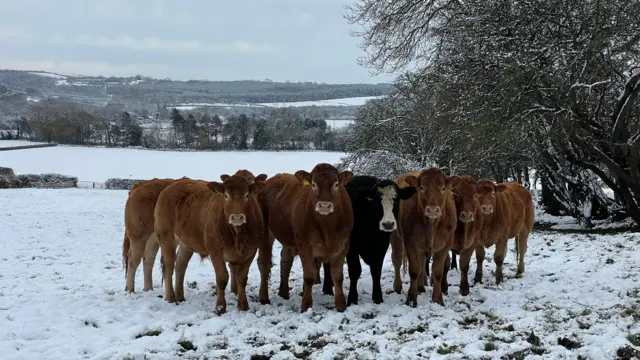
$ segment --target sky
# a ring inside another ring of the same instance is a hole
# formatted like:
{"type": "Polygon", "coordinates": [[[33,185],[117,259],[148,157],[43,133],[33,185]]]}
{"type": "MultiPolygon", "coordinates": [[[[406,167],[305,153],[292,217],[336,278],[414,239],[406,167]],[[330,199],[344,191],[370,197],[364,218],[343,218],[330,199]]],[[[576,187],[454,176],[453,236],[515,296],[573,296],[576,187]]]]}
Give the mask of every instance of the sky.
{"type": "Polygon", "coordinates": [[[311,81],[333,83],[374,83],[391,81],[394,76],[387,75],[371,76],[367,69],[357,64],[357,57],[365,54],[358,46],[361,40],[348,32],[359,28],[349,24],[341,15],[346,11],[342,5],[355,0],[76,0],[0,0],[0,69],[40,70],[79,75],[130,76],[139,74],[156,78],[221,80],[268,79],[276,81],[311,81]]]}

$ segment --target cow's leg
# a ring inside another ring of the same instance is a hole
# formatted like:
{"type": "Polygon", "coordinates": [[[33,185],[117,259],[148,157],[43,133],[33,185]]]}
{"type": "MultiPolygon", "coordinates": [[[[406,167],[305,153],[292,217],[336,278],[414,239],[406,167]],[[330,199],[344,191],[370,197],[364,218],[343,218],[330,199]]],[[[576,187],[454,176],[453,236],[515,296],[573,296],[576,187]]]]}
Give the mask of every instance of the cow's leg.
{"type": "Polygon", "coordinates": [[[323,263],[324,280],[323,285],[323,293],[327,295],[334,295],[333,290],[333,286],[334,286],[331,275],[331,268],[329,263],[325,263],[324,265],[323,263]]]}
{"type": "Polygon", "coordinates": [[[475,244],[475,252],[477,265],[474,278],[474,284],[477,283],[482,283],[483,273],[483,262],[485,258],[485,248],[483,244],[479,242],[475,244]]]}
{"type": "Polygon", "coordinates": [[[249,309],[248,301],[246,294],[246,288],[250,266],[255,256],[255,250],[253,254],[246,262],[236,265],[237,276],[238,296],[237,309],[240,311],[245,311],[249,309]]]}
{"type": "Polygon", "coordinates": [[[449,288],[448,279],[448,273],[450,269],[450,264],[451,262],[448,250],[446,254],[445,263],[443,269],[443,276],[441,282],[441,290],[444,295],[448,295],[448,286],[449,288]]]}
{"type": "Polygon", "coordinates": [[[468,248],[463,250],[460,254],[460,293],[463,297],[469,295],[469,289],[468,274],[470,265],[470,261],[472,254],[474,250],[474,246],[473,245],[468,248]]]}
{"type": "Polygon", "coordinates": [[[166,301],[171,303],[176,301],[173,285],[173,276],[175,264],[176,252],[176,248],[177,246],[172,232],[164,230],[164,231],[157,232],[158,241],[160,245],[161,251],[162,268],[165,291],[165,295],[164,297],[166,301]]]}
{"type": "Polygon", "coordinates": [[[347,261],[348,269],[350,280],[348,298],[348,303],[349,305],[358,303],[358,296],[357,285],[362,269],[358,252],[352,251],[347,252],[347,261]]]}
{"type": "Polygon", "coordinates": [[[312,292],[312,288],[316,278],[316,273],[318,269],[310,247],[303,247],[298,250],[303,270],[303,278],[304,284],[302,300],[301,305],[301,312],[305,312],[312,307],[313,303],[312,292]]]}
{"type": "Polygon", "coordinates": [[[507,249],[508,239],[500,239],[496,244],[496,249],[494,253],[494,261],[496,265],[496,284],[499,284],[503,282],[503,265],[507,249]]]}
{"type": "Polygon", "coordinates": [[[516,278],[521,278],[525,270],[525,262],[524,260],[528,245],[528,238],[529,234],[527,230],[523,230],[517,235],[516,239],[518,258],[518,262],[517,269],[516,278]]]}
{"type": "Polygon", "coordinates": [[[373,289],[372,290],[372,299],[375,304],[379,304],[383,303],[383,295],[381,287],[381,277],[383,261],[383,257],[381,261],[376,260],[372,262],[370,266],[370,270],[372,278],[373,289]]]}
{"type": "Polygon", "coordinates": [[[425,286],[428,285],[428,279],[430,274],[429,269],[429,264],[431,257],[431,255],[428,251],[425,257],[424,267],[424,271],[419,275],[418,282],[418,291],[421,293],[427,292],[425,286]]]}
{"type": "Polygon", "coordinates": [[[177,252],[175,268],[175,293],[176,301],[179,302],[185,301],[184,292],[184,283],[185,275],[188,264],[190,260],[193,255],[193,252],[182,245],[180,245],[177,252]]]}
{"type": "Polygon", "coordinates": [[[456,254],[452,252],[450,268],[451,270],[456,269],[457,269],[456,254]]]}
{"type": "MultiPolygon", "coordinates": [[[[320,268],[321,268],[323,264],[319,261],[317,261],[316,264],[317,270],[316,274],[316,278],[314,282],[314,284],[321,284],[322,282],[320,275],[320,268]]],[[[325,278],[327,275],[327,273],[325,273],[325,278]]]]}
{"type": "Polygon", "coordinates": [[[219,315],[225,314],[226,310],[226,305],[225,290],[229,280],[229,273],[222,254],[210,254],[210,256],[214,270],[216,279],[216,308],[215,312],[219,315]]]}
{"type": "Polygon", "coordinates": [[[126,284],[125,291],[133,293],[135,290],[135,274],[139,265],[142,260],[145,248],[145,241],[146,239],[129,235],[129,250],[127,256],[127,263],[126,284]]]}
{"type": "Polygon", "coordinates": [[[269,293],[269,280],[271,272],[272,262],[272,253],[273,243],[275,239],[270,235],[264,238],[260,245],[258,252],[258,265],[261,279],[259,293],[259,300],[261,304],[270,304],[269,293]]]}
{"type": "Polygon", "coordinates": [[[288,247],[283,245],[281,250],[280,267],[280,280],[279,291],[278,295],[285,299],[289,299],[289,277],[295,255],[295,249],[288,247]]]}
{"type": "Polygon", "coordinates": [[[402,291],[402,281],[400,272],[404,255],[404,246],[402,238],[397,234],[397,231],[394,231],[391,236],[391,256],[394,269],[394,278],[393,289],[396,293],[400,294],[402,291]]]}
{"type": "Polygon", "coordinates": [[[408,263],[410,279],[410,283],[407,295],[406,304],[413,307],[417,307],[418,284],[418,280],[420,273],[424,271],[424,267],[425,257],[424,252],[418,249],[409,242],[405,241],[405,251],[408,259],[408,263]]]}
{"type": "Polygon", "coordinates": [[[230,292],[237,295],[238,293],[237,283],[236,276],[236,271],[235,267],[231,266],[229,267],[230,279],[230,292]]]}
{"type": "MultiPolygon", "coordinates": [[[[344,312],[347,307],[347,302],[344,294],[343,285],[343,281],[344,273],[343,275],[344,262],[348,247],[347,247],[337,255],[330,260],[330,275],[334,284],[335,297],[335,301],[336,311],[340,312],[344,312]]],[[[347,245],[349,240],[346,239],[347,245]]],[[[325,274],[325,276],[329,276],[329,274],[325,274]]]]}
{"type": "Polygon", "coordinates": [[[433,286],[432,293],[432,301],[439,304],[444,306],[443,296],[442,289],[442,283],[444,272],[445,263],[448,256],[448,250],[445,246],[445,248],[438,251],[432,253],[432,276],[433,280],[432,282],[433,286]]]}
{"type": "Polygon", "coordinates": [[[154,232],[147,241],[143,258],[144,285],[144,291],[152,290],[153,286],[152,276],[153,268],[157,254],[159,250],[159,244],[157,238],[154,232]]]}

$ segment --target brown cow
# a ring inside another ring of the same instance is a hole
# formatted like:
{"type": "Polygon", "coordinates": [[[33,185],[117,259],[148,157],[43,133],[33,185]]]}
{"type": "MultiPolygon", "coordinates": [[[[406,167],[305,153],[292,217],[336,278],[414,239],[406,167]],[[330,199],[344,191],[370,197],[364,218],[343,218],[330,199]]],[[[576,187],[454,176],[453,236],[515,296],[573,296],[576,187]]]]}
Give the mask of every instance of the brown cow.
{"type": "MultiPolygon", "coordinates": [[[[258,258],[259,270],[261,274],[260,294],[259,296],[261,304],[265,304],[269,303],[268,290],[268,280],[272,263],[271,260],[271,253],[265,254],[266,251],[258,251],[258,258]]],[[[263,182],[269,177],[265,174],[260,174],[256,176],[250,171],[246,169],[240,169],[233,175],[238,175],[246,180],[250,183],[259,182],[263,182]]],[[[235,268],[231,266],[230,273],[230,291],[237,295],[238,291],[235,268]]],[[[224,174],[219,177],[223,182],[230,176],[226,174],[224,174]]]]}
{"type": "Polygon", "coordinates": [[[169,302],[184,301],[184,277],[187,265],[193,253],[198,253],[202,258],[210,256],[215,271],[217,296],[216,311],[219,315],[226,312],[225,290],[229,279],[226,262],[235,270],[238,289],[238,310],[248,310],[248,303],[245,292],[249,269],[261,241],[266,235],[262,213],[255,195],[264,189],[264,182],[250,183],[240,175],[226,177],[222,183],[191,180],[177,182],[169,186],[160,194],[155,210],[155,230],[162,250],[163,264],[163,276],[165,280],[165,300],[169,302]],[[176,259],[172,244],[174,235],[183,250],[176,259]],[[174,293],[172,277],[175,261],[176,288],[174,293]]]}
{"type": "Polygon", "coordinates": [[[525,269],[524,258],[527,249],[528,237],[533,228],[534,218],[534,209],[532,197],[528,190],[518,183],[502,183],[498,185],[489,180],[479,180],[478,185],[480,195],[479,199],[484,222],[480,241],[476,246],[476,253],[477,267],[474,279],[475,282],[482,282],[483,272],[482,266],[485,254],[484,249],[496,244],[494,259],[496,266],[496,284],[503,282],[503,264],[506,252],[508,239],[516,236],[516,247],[518,254],[518,268],[516,277],[521,277],[525,269]]]}
{"type": "MultiPolygon", "coordinates": [[[[159,194],[168,186],[176,181],[175,179],[163,179],[155,178],[150,180],[137,182],[129,192],[125,207],[124,216],[125,229],[122,254],[126,277],[125,291],[134,292],[135,288],[135,274],[140,262],[144,259],[143,265],[144,279],[144,291],[152,290],[152,270],[159,247],[154,232],[154,210],[159,194]]],[[[184,177],[178,180],[187,179],[184,177]]]]}
{"type": "Polygon", "coordinates": [[[461,177],[453,188],[453,192],[458,222],[456,228],[454,242],[452,249],[453,255],[460,254],[460,268],[461,272],[460,285],[460,294],[466,297],[469,293],[469,287],[468,276],[470,260],[482,232],[483,220],[482,214],[478,200],[479,196],[476,181],[470,177],[461,177]]]}
{"type": "Polygon", "coordinates": [[[398,230],[392,236],[392,260],[395,272],[394,290],[400,294],[402,287],[400,276],[400,268],[403,258],[402,252],[403,247],[408,261],[410,278],[410,285],[407,295],[406,304],[417,307],[417,295],[418,291],[424,292],[424,282],[426,278],[425,263],[427,256],[433,254],[432,272],[432,282],[433,286],[432,301],[444,305],[443,292],[447,292],[448,284],[445,277],[449,266],[448,251],[453,245],[457,219],[454,199],[451,190],[451,181],[439,168],[430,168],[417,173],[408,173],[400,176],[395,180],[399,187],[414,186],[419,190],[415,196],[401,203],[400,208],[398,230]]]}
{"type": "Polygon", "coordinates": [[[298,254],[302,262],[304,283],[301,313],[312,307],[312,287],[317,278],[317,263],[328,263],[335,288],[335,300],[336,310],[341,312],[345,310],[347,305],[342,286],[343,282],[343,266],[345,257],[348,250],[349,238],[353,225],[353,216],[351,202],[344,186],[353,176],[350,171],[339,172],[334,166],[326,163],[319,163],[309,173],[301,169],[294,174],[278,174],[265,181],[266,189],[261,196],[261,202],[267,212],[267,218],[271,240],[276,237],[283,247],[281,262],[281,275],[279,295],[285,299],[289,298],[288,280],[294,258],[298,254]]]}

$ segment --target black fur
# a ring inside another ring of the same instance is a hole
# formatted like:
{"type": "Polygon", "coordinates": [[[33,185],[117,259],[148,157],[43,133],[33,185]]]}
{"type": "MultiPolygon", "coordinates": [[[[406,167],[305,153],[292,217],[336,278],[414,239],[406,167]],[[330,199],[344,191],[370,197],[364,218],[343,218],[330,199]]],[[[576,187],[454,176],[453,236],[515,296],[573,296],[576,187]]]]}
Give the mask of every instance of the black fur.
{"type": "MultiPolygon", "coordinates": [[[[378,304],[383,302],[383,297],[380,282],[382,267],[386,253],[389,247],[391,232],[384,232],[379,229],[379,223],[383,215],[383,209],[381,201],[381,194],[376,190],[389,186],[395,187],[396,195],[393,207],[393,214],[397,221],[400,200],[410,198],[417,190],[413,187],[408,187],[401,189],[391,180],[383,180],[370,176],[356,176],[345,186],[352,203],[354,218],[354,225],[350,237],[350,245],[347,255],[347,262],[350,281],[350,286],[348,297],[348,304],[357,304],[358,300],[357,283],[362,271],[361,267],[360,258],[369,266],[373,282],[372,298],[374,303],[378,304]]],[[[323,293],[328,294],[333,294],[333,284],[330,274],[329,264],[324,264],[324,276],[323,293]]]]}

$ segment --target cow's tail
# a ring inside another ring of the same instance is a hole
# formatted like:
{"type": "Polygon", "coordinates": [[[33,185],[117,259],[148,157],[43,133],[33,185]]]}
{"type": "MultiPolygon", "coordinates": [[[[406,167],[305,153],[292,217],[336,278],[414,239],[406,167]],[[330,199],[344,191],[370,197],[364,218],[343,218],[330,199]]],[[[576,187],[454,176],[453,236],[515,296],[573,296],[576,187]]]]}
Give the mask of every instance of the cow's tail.
{"type": "Polygon", "coordinates": [[[125,229],[123,242],[122,249],[122,257],[123,267],[125,271],[125,278],[128,272],[128,261],[130,245],[130,239],[125,229]]]}

